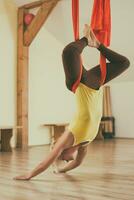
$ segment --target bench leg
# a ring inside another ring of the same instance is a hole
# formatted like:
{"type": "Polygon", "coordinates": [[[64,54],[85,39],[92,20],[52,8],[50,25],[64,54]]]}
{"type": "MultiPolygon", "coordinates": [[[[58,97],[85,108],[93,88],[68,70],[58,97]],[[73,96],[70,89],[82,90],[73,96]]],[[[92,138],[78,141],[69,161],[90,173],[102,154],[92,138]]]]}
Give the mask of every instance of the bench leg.
{"type": "Polygon", "coordinates": [[[10,142],[12,135],[12,129],[4,129],[6,130],[1,130],[1,151],[4,152],[11,152],[12,150],[11,145],[10,147],[10,142]]]}

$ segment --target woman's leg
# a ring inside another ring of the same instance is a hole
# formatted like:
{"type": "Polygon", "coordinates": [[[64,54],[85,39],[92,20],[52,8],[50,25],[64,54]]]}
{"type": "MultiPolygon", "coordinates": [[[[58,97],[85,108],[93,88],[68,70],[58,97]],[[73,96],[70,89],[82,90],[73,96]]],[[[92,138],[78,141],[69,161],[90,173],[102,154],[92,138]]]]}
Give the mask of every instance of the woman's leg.
{"type": "MultiPolygon", "coordinates": [[[[104,84],[108,82],[114,78],[118,76],[128,68],[130,64],[129,60],[126,57],[119,54],[107,48],[102,44],[100,44],[100,43],[96,37],[94,33],[87,24],[86,26],[86,37],[88,41],[88,46],[96,48],[105,56],[108,61],[109,59],[109,63],[106,64],[107,73],[106,76],[105,82],[104,84]]],[[[87,71],[86,76],[83,77],[85,78],[84,81],[85,85],[89,86],[90,87],[95,89],[99,89],[100,85],[101,75],[100,67],[98,64],[97,66],[87,71]]]]}
{"type": "MultiPolygon", "coordinates": [[[[107,72],[106,77],[104,84],[108,82],[114,78],[118,76],[128,68],[130,64],[129,60],[126,57],[119,54],[106,47],[98,41],[95,35],[88,25],[86,25],[88,30],[89,30],[87,36],[88,42],[88,46],[93,47],[94,47],[100,51],[106,58],[106,59],[110,62],[106,64],[106,68],[107,72]]],[[[85,78],[84,81],[85,85],[86,85],[95,89],[99,89],[100,85],[101,76],[100,65],[98,65],[87,71],[86,76],[83,77],[85,78]]]]}
{"type": "MultiPolygon", "coordinates": [[[[119,54],[107,48],[102,44],[101,44],[98,49],[110,62],[106,64],[107,73],[106,76],[105,82],[104,84],[108,82],[118,76],[128,68],[130,64],[129,60],[126,57],[119,54]]],[[[84,82],[86,85],[95,89],[98,89],[100,86],[100,82],[101,76],[100,67],[98,64],[97,66],[87,71],[87,74],[85,79],[84,82]]]]}
{"type": "MultiPolygon", "coordinates": [[[[62,56],[64,69],[66,81],[67,88],[70,90],[71,90],[73,85],[79,78],[82,65],[81,60],[80,54],[81,54],[83,50],[88,44],[87,38],[85,37],[84,37],[81,39],[71,43],[64,48],[62,56]]],[[[82,71],[82,75],[81,78],[82,80],[85,72],[85,70],[83,67],[82,71]]]]}
{"type": "Polygon", "coordinates": [[[107,59],[108,61],[109,59],[110,63],[107,63],[106,68],[107,66],[107,74],[105,82],[106,83],[118,76],[128,68],[130,64],[129,59],[124,56],[117,53],[107,48],[103,45],[102,46],[102,43],[98,49],[107,59]]]}
{"type": "Polygon", "coordinates": [[[71,132],[68,131],[64,133],[63,134],[59,139],[52,150],[49,154],[41,163],[37,165],[37,167],[32,170],[33,171],[27,173],[24,175],[18,176],[13,179],[17,180],[30,180],[31,178],[36,176],[46,170],[56,159],[62,152],[63,151],[67,148],[71,147],[72,146],[74,142],[74,138],[71,132]]]}

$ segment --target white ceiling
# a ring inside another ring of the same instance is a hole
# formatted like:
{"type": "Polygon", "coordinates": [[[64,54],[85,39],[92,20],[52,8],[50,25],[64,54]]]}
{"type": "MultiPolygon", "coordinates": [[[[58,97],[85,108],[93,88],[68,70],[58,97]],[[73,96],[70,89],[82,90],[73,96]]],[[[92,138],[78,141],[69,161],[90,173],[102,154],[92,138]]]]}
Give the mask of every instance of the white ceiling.
{"type": "MultiPolygon", "coordinates": [[[[115,49],[130,58],[131,63],[131,67],[128,73],[120,78],[116,79],[117,81],[119,80],[134,81],[134,57],[133,55],[134,49],[132,44],[134,44],[134,28],[132,27],[134,16],[133,7],[134,9],[134,1],[132,0],[123,1],[121,0],[111,0],[112,22],[112,34],[111,47],[115,49]]],[[[61,0],[56,7],[50,16],[45,24],[44,28],[52,34],[58,41],[64,45],[68,43],[73,40],[72,26],[71,13],[71,0],[61,0]]],[[[89,23],[93,4],[93,0],[80,0],[80,29],[82,34],[82,28],[85,23],[89,23]]],[[[36,0],[14,0],[14,1],[18,7],[31,2],[33,2],[36,0]]],[[[94,64],[91,62],[92,58],[89,62],[89,56],[86,56],[85,59],[86,64],[90,66],[90,65],[94,64]]]]}
{"type": "Polygon", "coordinates": [[[14,1],[18,7],[23,5],[26,4],[37,1],[35,0],[14,0],[14,1]]]}

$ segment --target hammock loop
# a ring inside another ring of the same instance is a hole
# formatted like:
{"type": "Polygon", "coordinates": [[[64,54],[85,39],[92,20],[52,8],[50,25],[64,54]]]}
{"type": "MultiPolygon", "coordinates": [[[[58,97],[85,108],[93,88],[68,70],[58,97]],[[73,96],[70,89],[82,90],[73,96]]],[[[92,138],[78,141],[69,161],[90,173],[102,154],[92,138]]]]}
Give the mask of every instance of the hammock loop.
{"type": "MultiPolygon", "coordinates": [[[[98,40],[106,46],[109,46],[110,44],[111,30],[111,15],[110,0],[94,0],[93,8],[92,13],[91,19],[91,23],[90,25],[94,33],[98,40]]],[[[75,40],[79,39],[79,0],[72,0],[72,18],[73,26],[74,38],[75,40]]],[[[100,56],[100,64],[101,76],[100,85],[103,85],[105,81],[106,77],[106,59],[101,53],[100,56]]],[[[82,73],[82,58],[81,61],[81,65],[80,76],[76,83],[74,84],[73,88],[74,92],[80,80],[82,73]]]]}

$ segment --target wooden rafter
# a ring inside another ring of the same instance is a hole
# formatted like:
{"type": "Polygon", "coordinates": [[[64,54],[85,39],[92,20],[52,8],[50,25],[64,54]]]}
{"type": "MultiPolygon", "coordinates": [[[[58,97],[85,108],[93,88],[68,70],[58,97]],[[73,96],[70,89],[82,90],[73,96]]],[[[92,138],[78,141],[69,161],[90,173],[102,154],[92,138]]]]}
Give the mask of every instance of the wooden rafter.
{"type": "Polygon", "coordinates": [[[17,124],[18,126],[22,126],[22,129],[18,130],[17,147],[21,147],[23,148],[27,147],[28,143],[28,64],[29,48],[24,46],[23,42],[24,32],[24,22],[23,24],[24,15],[27,11],[25,9],[21,8],[18,11],[18,45],[17,68],[17,124]]]}
{"type": "Polygon", "coordinates": [[[28,146],[28,80],[29,50],[29,46],[46,20],[49,15],[59,0],[46,0],[42,1],[34,2],[30,4],[28,4],[23,6],[18,9],[18,42],[17,71],[17,125],[22,127],[23,128],[18,131],[17,145],[18,147],[23,148],[27,148],[28,146]],[[25,31],[24,20],[24,16],[30,9],[41,6],[36,16],[26,30],[25,31]]]}
{"type": "Polygon", "coordinates": [[[30,3],[29,3],[20,7],[21,8],[28,9],[32,9],[38,7],[39,7],[45,2],[49,2],[53,0],[39,0],[41,1],[37,1],[30,3]]]}
{"type": "Polygon", "coordinates": [[[31,9],[41,6],[44,1],[35,1],[37,2],[33,2],[22,6],[19,8],[30,9],[31,9]]]}
{"type": "Polygon", "coordinates": [[[33,20],[32,22],[26,30],[24,34],[24,44],[25,46],[29,46],[32,42],[35,37],[47,19],[49,15],[52,11],[58,2],[60,0],[52,0],[48,1],[45,1],[41,6],[36,16],[33,20]]]}

